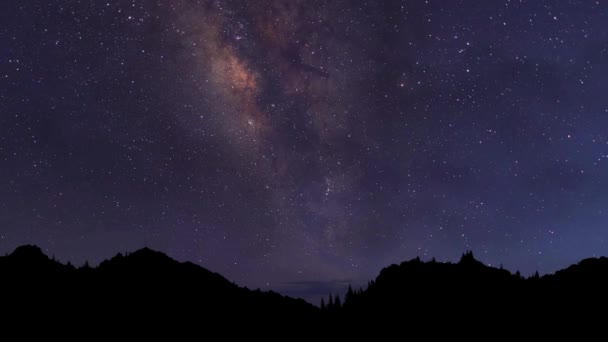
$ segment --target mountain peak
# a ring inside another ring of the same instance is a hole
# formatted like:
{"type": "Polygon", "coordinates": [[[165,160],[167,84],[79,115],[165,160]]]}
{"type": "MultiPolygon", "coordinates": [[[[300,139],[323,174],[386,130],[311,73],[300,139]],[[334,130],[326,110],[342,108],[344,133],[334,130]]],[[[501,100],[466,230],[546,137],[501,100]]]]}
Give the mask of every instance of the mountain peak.
{"type": "Polygon", "coordinates": [[[170,257],[163,253],[149,248],[150,247],[144,247],[140,249],[127,255],[129,256],[127,257],[138,257],[153,258],[157,258],[170,259],[170,257]]]}
{"type": "Polygon", "coordinates": [[[145,247],[130,253],[126,253],[125,255],[119,254],[112,258],[101,262],[99,266],[102,269],[113,268],[137,270],[139,272],[144,271],[153,273],[157,273],[161,269],[170,269],[180,263],[167,255],[161,252],[153,250],[147,247],[145,247]]]}
{"type": "Polygon", "coordinates": [[[25,245],[17,247],[10,255],[11,257],[22,258],[33,259],[40,258],[44,258],[46,259],[47,257],[39,247],[34,245],[25,245]]]}

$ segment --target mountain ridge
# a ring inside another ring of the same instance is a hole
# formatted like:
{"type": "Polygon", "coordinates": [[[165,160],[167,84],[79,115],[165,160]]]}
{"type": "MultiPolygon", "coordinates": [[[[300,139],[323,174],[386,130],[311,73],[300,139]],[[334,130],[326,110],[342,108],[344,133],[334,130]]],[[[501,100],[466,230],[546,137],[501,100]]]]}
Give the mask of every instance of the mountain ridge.
{"type": "Polygon", "coordinates": [[[348,333],[370,332],[391,322],[398,324],[405,322],[413,327],[423,327],[432,316],[437,323],[447,327],[467,321],[482,323],[489,327],[499,328],[498,322],[508,322],[524,328],[538,316],[556,322],[579,319],[587,306],[608,305],[608,258],[588,258],[552,274],[525,277],[501,268],[488,266],[475,259],[472,252],[465,252],[457,263],[430,261],[424,262],[418,258],[384,267],[366,289],[348,290],[342,303],[337,295],[318,308],[303,300],[281,295],[272,291],[251,290],[237,285],[220,275],[190,262],[179,262],[160,252],[145,248],[124,255],[120,253],[92,268],[87,264],[77,268],[69,264],[65,265],[48,257],[37,246],[27,245],[16,248],[13,253],[0,258],[0,289],[12,294],[5,303],[5,307],[30,308],[62,307],[69,309],[71,319],[93,318],[104,319],[110,314],[116,324],[134,320],[148,324],[159,324],[158,328],[184,323],[195,324],[202,319],[216,329],[226,322],[253,327],[266,327],[274,322],[286,327],[302,329],[304,325],[315,331],[328,329],[332,326],[350,329],[348,333]]]}

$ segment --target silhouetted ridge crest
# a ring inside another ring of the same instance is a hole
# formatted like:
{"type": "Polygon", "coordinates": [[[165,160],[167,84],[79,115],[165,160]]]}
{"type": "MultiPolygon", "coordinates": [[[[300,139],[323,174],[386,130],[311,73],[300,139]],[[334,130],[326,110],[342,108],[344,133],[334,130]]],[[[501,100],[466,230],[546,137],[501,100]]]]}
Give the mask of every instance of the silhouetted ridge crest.
{"type": "MultiPolygon", "coordinates": [[[[236,285],[220,275],[190,262],[179,262],[160,252],[145,248],[124,255],[120,254],[102,262],[96,268],[86,264],[79,268],[61,264],[48,258],[37,246],[22,246],[6,257],[0,257],[0,289],[12,294],[16,307],[38,308],[41,312],[50,308],[61,308],[62,312],[75,315],[72,319],[97,317],[104,320],[109,317],[127,322],[146,321],[146,329],[153,329],[177,321],[185,322],[196,319],[196,324],[214,322],[218,324],[224,322],[282,322],[287,325],[306,319],[314,320],[318,309],[304,301],[282,296],[273,292],[253,291],[236,285]]],[[[12,304],[5,299],[3,306],[4,310],[12,304]]]]}
{"type": "MultiPolygon", "coordinates": [[[[513,274],[504,269],[485,265],[476,259],[471,251],[466,251],[457,263],[431,261],[425,262],[418,258],[384,268],[376,279],[370,282],[365,290],[354,291],[350,289],[340,312],[330,314],[343,319],[353,326],[367,326],[386,327],[388,322],[398,325],[407,323],[414,327],[429,325],[435,327],[447,327],[454,323],[458,329],[464,326],[483,326],[489,329],[502,330],[512,328],[521,329],[534,321],[537,328],[547,322],[551,322],[544,329],[556,328],[555,324],[571,324],[588,313],[590,307],[603,308],[608,305],[608,259],[604,257],[587,259],[560,271],[540,277],[537,272],[526,278],[518,272],[513,274]]],[[[324,312],[329,312],[326,304],[324,312]]]]}
{"type": "Polygon", "coordinates": [[[118,275],[123,279],[128,279],[132,282],[140,283],[153,281],[157,283],[187,283],[182,286],[188,288],[199,286],[214,290],[230,288],[231,289],[238,289],[238,287],[219,274],[208,270],[198,265],[188,262],[181,263],[171,258],[165,254],[146,247],[132,253],[122,254],[118,254],[114,257],[101,263],[98,268],[100,272],[118,275]]]}
{"type": "Polygon", "coordinates": [[[366,289],[349,289],[344,293],[333,293],[320,310],[303,301],[285,297],[271,291],[250,290],[236,285],[220,275],[189,262],[179,262],[160,252],[145,247],[132,253],[119,254],[96,267],[84,266],[77,269],[50,259],[36,246],[21,246],[7,257],[0,257],[0,286],[6,294],[3,304],[4,312],[11,312],[11,308],[27,308],[27,315],[53,308],[62,308],[61,321],[87,318],[91,323],[111,318],[112,322],[145,322],[141,329],[182,326],[199,327],[203,324],[203,330],[222,327],[228,321],[236,328],[252,324],[266,332],[275,325],[297,327],[294,331],[329,328],[357,336],[362,331],[383,331],[394,329],[417,331],[432,323],[433,328],[424,332],[451,332],[481,326],[494,329],[525,327],[529,322],[535,322],[535,327],[542,326],[538,319],[562,325],[584,316],[589,307],[606,308],[608,303],[608,258],[586,259],[554,274],[524,278],[518,273],[512,274],[506,270],[485,265],[476,259],[471,251],[465,252],[457,263],[426,261],[417,258],[384,268],[375,280],[370,281],[366,289]]]}
{"type": "Polygon", "coordinates": [[[167,255],[161,252],[152,250],[148,247],[144,247],[134,252],[127,255],[128,257],[155,258],[160,258],[171,259],[167,255]]]}
{"type": "Polygon", "coordinates": [[[35,260],[38,259],[49,259],[38,246],[32,245],[24,245],[16,248],[10,255],[10,257],[15,258],[35,260]]]}

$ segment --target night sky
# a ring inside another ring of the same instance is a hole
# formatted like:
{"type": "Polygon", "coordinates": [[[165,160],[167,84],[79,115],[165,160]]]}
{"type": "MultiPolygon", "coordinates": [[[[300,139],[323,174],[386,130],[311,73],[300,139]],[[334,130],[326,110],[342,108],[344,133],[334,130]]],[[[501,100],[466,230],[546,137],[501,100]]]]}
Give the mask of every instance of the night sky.
{"type": "Polygon", "coordinates": [[[313,299],[351,283],[360,285],[375,277],[382,267],[414,257],[453,261],[470,248],[482,262],[529,274],[551,272],[584,258],[608,254],[608,1],[318,1],[312,0],[225,1],[163,0],[56,1],[10,0],[0,2],[0,254],[8,253],[21,244],[36,244],[63,261],[96,263],[115,254],[147,246],[216,271],[239,284],[313,299]]]}

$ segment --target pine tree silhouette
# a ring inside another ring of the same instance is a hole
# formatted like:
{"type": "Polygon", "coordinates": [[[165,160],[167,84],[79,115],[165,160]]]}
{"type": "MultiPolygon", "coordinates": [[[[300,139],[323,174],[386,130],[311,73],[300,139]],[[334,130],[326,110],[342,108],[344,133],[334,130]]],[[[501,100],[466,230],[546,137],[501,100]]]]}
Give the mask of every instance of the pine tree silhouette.
{"type": "Polygon", "coordinates": [[[354,293],[352,287],[349,285],[344,301],[345,303],[350,301],[354,295],[354,293]]]}
{"type": "Polygon", "coordinates": [[[334,308],[335,310],[339,310],[341,308],[341,304],[340,297],[338,294],[336,294],[334,302],[334,308]]]}

